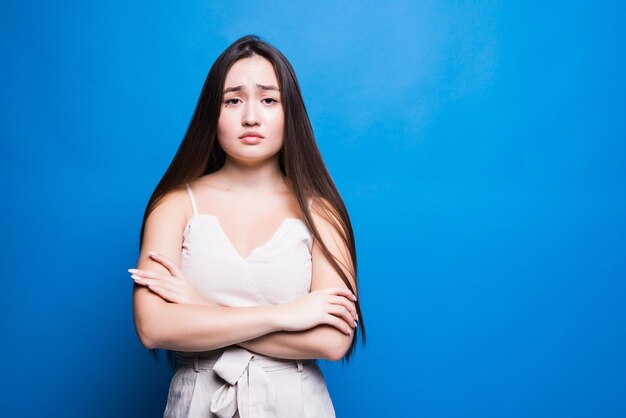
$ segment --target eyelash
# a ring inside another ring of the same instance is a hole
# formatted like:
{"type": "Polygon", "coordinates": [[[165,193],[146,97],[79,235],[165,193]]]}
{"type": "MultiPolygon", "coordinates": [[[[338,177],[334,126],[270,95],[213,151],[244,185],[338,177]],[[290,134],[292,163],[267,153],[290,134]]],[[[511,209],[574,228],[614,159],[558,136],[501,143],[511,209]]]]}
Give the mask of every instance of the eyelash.
{"type": "Polygon", "coordinates": [[[232,98],[227,100],[226,100],[223,102],[227,105],[232,104],[236,104],[231,102],[234,100],[241,100],[236,98],[232,98]]]}
{"type": "MultiPolygon", "coordinates": [[[[232,98],[227,100],[226,100],[223,102],[227,105],[231,104],[231,105],[236,103],[232,103],[233,100],[241,100],[237,98],[232,98]]],[[[270,100],[273,102],[271,103],[265,103],[267,104],[271,104],[279,102],[275,99],[271,98],[265,98],[261,101],[270,100]]]]}

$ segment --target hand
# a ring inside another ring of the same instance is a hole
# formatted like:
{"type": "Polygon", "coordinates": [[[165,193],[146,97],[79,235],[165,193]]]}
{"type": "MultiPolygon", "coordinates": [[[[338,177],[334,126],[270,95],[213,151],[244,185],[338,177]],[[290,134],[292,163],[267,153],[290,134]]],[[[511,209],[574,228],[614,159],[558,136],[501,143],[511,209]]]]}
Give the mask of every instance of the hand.
{"type": "Polygon", "coordinates": [[[306,330],[322,324],[333,326],[346,334],[350,334],[358,319],[354,302],[356,298],[348,288],[326,288],[314,291],[289,303],[276,306],[279,324],[284,331],[297,331],[306,330]]]}
{"type": "Polygon", "coordinates": [[[183,275],[180,269],[172,262],[166,258],[153,252],[149,252],[150,257],[155,261],[162,265],[168,270],[170,274],[137,269],[129,269],[131,276],[137,284],[145,286],[166,300],[175,303],[186,304],[209,305],[209,303],[189,282],[183,275]]]}

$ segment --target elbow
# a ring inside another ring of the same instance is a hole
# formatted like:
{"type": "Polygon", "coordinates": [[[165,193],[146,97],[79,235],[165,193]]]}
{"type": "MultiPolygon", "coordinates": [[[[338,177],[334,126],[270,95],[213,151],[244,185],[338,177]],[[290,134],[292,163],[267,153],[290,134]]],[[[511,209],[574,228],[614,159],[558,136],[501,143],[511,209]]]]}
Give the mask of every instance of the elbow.
{"type": "Polygon", "coordinates": [[[141,344],[144,348],[152,350],[153,349],[157,349],[158,347],[157,339],[153,332],[147,326],[138,324],[136,328],[136,332],[141,344]]]}
{"type": "MultiPolygon", "coordinates": [[[[141,293],[137,293],[135,297],[135,302],[133,307],[135,330],[142,346],[147,349],[154,349],[161,348],[163,330],[159,324],[162,324],[163,312],[163,302],[154,298],[147,298],[141,293]]],[[[138,290],[144,290],[142,288],[138,290]]]]}
{"type": "Polygon", "coordinates": [[[354,333],[352,329],[349,335],[344,334],[338,331],[328,339],[324,345],[323,350],[322,357],[327,360],[334,361],[338,361],[342,359],[346,354],[350,347],[354,333]]]}
{"type": "Polygon", "coordinates": [[[334,351],[329,351],[325,356],[324,358],[331,361],[339,361],[345,355],[346,351],[340,350],[332,350],[334,351]]]}
{"type": "Polygon", "coordinates": [[[150,350],[157,349],[158,344],[156,343],[156,339],[151,335],[145,332],[140,332],[138,331],[137,333],[141,344],[143,347],[150,350]]]}
{"type": "Polygon", "coordinates": [[[142,346],[147,349],[156,349],[160,347],[159,338],[157,332],[159,327],[155,325],[155,321],[147,318],[142,318],[141,315],[136,315],[135,320],[135,325],[136,333],[139,339],[142,346]]]}

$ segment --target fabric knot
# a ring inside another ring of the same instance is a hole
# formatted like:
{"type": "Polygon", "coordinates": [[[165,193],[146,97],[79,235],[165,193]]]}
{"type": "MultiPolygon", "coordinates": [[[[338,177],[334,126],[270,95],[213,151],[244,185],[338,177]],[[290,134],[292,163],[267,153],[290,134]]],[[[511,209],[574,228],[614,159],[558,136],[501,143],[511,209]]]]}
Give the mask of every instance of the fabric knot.
{"type": "Polygon", "coordinates": [[[220,418],[232,418],[238,410],[241,418],[276,418],[275,403],[275,390],[263,368],[252,361],[254,355],[246,349],[239,347],[232,347],[224,351],[213,366],[213,371],[226,382],[212,395],[210,410],[220,418]]]}

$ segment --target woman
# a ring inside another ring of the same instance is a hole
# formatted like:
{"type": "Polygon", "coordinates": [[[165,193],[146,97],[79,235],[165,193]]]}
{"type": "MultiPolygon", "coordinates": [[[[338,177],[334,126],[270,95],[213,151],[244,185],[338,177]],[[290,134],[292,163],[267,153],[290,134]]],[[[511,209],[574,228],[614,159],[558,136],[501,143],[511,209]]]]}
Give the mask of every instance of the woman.
{"type": "MultiPolygon", "coordinates": [[[[150,199],[143,220],[137,269],[129,269],[136,284],[133,291],[135,324],[140,341],[146,348],[176,351],[178,367],[170,385],[165,417],[334,417],[334,409],[316,359],[348,359],[355,346],[354,333],[361,314],[357,298],[355,242],[348,214],[319,154],[294,71],[284,55],[254,35],[237,40],[220,55],[209,72],[188,130],[173,160],[150,199]]],[[[363,320],[359,320],[361,333],[365,342],[363,320]]]]}

